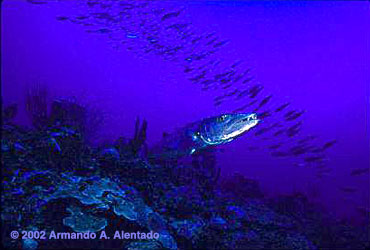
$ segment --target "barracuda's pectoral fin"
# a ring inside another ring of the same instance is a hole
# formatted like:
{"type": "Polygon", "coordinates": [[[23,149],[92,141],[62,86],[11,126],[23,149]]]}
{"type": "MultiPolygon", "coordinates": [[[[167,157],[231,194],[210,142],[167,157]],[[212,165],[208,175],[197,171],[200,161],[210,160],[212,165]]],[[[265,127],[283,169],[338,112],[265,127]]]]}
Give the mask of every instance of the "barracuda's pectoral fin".
{"type": "Polygon", "coordinates": [[[206,152],[209,153],[213,153],[223,151],[214,145],[207,145],[209,146],[198,148],[192,148],[190,151],[190,155],[196,155],[201,154],[206,152]]]}

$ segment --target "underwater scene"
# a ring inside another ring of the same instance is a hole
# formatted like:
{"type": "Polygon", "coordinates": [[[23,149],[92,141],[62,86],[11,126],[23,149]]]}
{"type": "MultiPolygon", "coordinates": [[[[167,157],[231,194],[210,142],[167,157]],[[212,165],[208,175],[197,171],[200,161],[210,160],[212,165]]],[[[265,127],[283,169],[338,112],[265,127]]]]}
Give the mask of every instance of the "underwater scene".
{"type": "Polygon", "coordinates": [[[188,1],[108,0],[3,0],[1,4],[1,241],[3,249],[369,249],[370,212],[369,171],[370,160],[369,119],[370,4],[366,1],[250,1],[192,0],[188,1]]]}

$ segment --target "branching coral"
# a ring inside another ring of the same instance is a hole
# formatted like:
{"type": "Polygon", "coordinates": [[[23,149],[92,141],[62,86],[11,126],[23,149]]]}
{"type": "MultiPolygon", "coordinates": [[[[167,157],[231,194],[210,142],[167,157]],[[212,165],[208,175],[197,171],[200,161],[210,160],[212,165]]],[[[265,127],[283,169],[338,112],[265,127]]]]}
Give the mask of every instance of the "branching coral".
{"type": "Polygon", "coordinates": [[[26,95],[26,109],[31,120],[32,124],[35,128],[41,128],[47,125],[48,121],[47,106],[47,96],[48,94],[46,86],[42,85],[35,85],[33,86],[28,88],[26,95]]]}
{"type": "Polygon", "coordinates": [[[133,139],[130,140],[130,143],[132,151],[134,155],[137,155],[140,151],[142,149],[146,150],[146,143],[145,145],[146,137],[147,124],[146,120],[143,121],[141,125],[140,126],[140,121],[138,117],[135,124],[135,131],[133,139]]]}

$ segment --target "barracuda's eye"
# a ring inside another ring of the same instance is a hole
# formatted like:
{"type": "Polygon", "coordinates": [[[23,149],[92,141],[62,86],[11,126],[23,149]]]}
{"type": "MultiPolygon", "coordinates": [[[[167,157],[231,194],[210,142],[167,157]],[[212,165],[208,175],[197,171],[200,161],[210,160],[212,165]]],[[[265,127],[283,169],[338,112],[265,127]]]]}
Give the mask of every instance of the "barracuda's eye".
{"type": "Polygon", "coordinates": [[[255,120],[257,118],[256,115],[251,115],[247,117],[242,120],[248,122],[255,120]]]}
{"type": "Polygon", "coordinates": [[[256,119],[256,115],[252,115],[248,117],[247,121],[251,121],[256,119]]]}

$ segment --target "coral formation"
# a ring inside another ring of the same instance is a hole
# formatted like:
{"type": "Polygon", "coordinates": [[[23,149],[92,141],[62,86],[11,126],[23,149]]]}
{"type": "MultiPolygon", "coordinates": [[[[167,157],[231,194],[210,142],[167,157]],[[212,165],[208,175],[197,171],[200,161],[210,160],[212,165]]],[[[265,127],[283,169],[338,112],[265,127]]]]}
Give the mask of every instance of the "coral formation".
{"type": "Polygon", "coordinates": [[[336,248],[354,246],[358,248],[366,248],[366,231],[343,223],[336,222],[313,207],[303,195],[299,195],[266,199],[259,187],[258,182],[236,174],[225,178],[221,177],[212,151],[194,155],[191,162],[168,162],[164,165],[149,162],[140,152],[145,144],[147,122],[141,125],[137,119],[134,138],[130,140],[122,138],[113,144],[102,147],[91,147],[83,140],[85,131],[79,116],[72,115],[84,111],[74,104],[67,108],[59,102],[54,102],[51,122],[44,123],[44,116],[33,113],[35,127],[31,129],[22,128],[12,123],[10,114],[15,113],[16,108],[4,109],[9,117],[2,126],[2,148],[3,184],[1,217],[4,232],[11,230],[34,230],[70,232],[99,232],[103,230],[112,235],[116,229],[128,232],[157,232],[160,238],[146,241],[133,240],[129,241],[115,240],[100,242],[94,240],[90,241],[67,242],[31,239],[22,241],[4,237],[3,244],[9,248],[21,248],[28,249],[61,247],[57,244],[65,244],[64,248],[91,248],[100,247],[120,249],[184,249],[188,248],[205,249],[315,249],[335,246],[336,248]]]}

